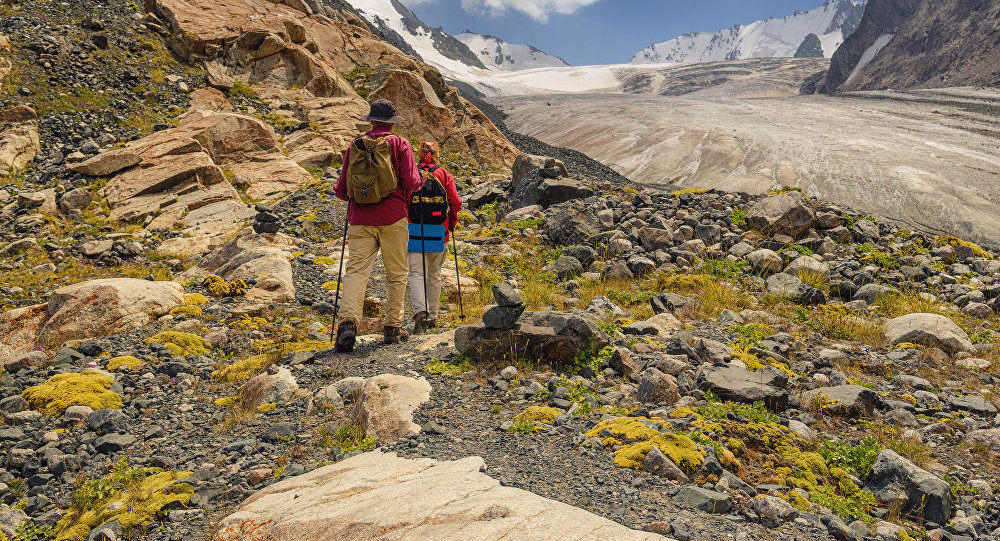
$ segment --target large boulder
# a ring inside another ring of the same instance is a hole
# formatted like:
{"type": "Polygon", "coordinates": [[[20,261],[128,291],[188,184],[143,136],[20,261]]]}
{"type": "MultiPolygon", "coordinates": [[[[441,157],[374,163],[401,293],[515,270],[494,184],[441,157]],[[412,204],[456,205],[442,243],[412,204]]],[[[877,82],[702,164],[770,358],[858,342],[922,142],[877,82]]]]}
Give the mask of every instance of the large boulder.
{"type": "Polygon", "coordinates": [[[772,250],[766,249],[758,249],[746,255],[746,259],[751,265],[754,271],[765,276],[781,272],[783,266],[783,262],[780,256],[772,250]]]}
{"type": "Polygon", "coordinates": [[[40,304],[7,311],[0,314],[0,342],[7,347],[6,362],[12,361],[19,353],[26,353],[36,349],[36,339],[39,331],[49,316],[47,304],[40,304]]]}
{"type": "Polygon", "coordinates": [[[952,499],[951,488],[948,483],[920,468],[891,450],[881,450],[866,481],[865,487],[872,491],[878,500],[889,507],[899,505],[906,516],[921,516],[924,521],[945,524],[952,518],[952,499]]]}
{"type": "Polygon", "coordinates": [[[942,315],[926,313],[913,313],[890,320],[885,326],[885,337],[891,344],[912,343],[938,348],[950,354],[961,352],[974,352],[975,348],[967,334],[952,320],[942,315]]]}
{"type": "Polygon", "coordinates": [[[594,195],[595,191],[578,180],[565,178],[544,178],[532,176],[516,187],[510,197],[510,201],[513,208],[517,209],[534,205],[540,205],[544,208],[560,203],[577,199],[583,199],[594,195]]]}
{"type": "Polygon", "coordinates": [[[840,385],[842,386],[825,387],[804,392],[801,401],[804,405],[814,403],[821,406],[830,413],[857,416],[870,416],[881,401],[880,395],[876,391],[857,385],[840,385]]]}
{"type": "MultiPolygon", "coordinates": [[[[400,129],[422,139],[438,141],[444,150],[462,153],[476,153],[485,163],[506,164],[515,158],[516,152],[511,144],[496,132],[493,124],[456,93],[443,85],[445,97],[439,96],[427,74],[401,69],[390,69],[385,72],[380,85],[369,95],[369,99],[388,99],[393,102],[400,114],[407,120],[400,125],[400,129]]],[[[435,69],[432,74],[440,75],[435,69]]]]}
{"type": "Polygon", "coordinates": [[[761,372],[752,372],[737,365],[715,365],[705,367],[698,382],[701,389],[712,390],[716,395],[725,400],[750,404],[761,401],[770,409],[774,411],[784,411],[788,404],[788,392],[770,383],[780,383],[771,378],[769,374],[761,372]]]}
{"type": "Polygon", "coordinates": [[[524,490],[501,485],[499,481],[485,474],[486,463],[477,456],[447,463],[426,459],[407,460],[393,455],[373,451],[274,484],[252,495],[241,504],[239,510],[223,520],[223,528],[234,533],[233,540],[249,541],[257,536],[274,541],[298,541],[304,539],[343,541],[359,539],[431,539],[442,541],[492,540],[541,537],[571,541],[651,541],[665,539],[657,534],[636,531],[573,506],[539,496],[524,490]],[[241,534],[240,524],[259,524],[251,533],[241,534]]]}
{"type": "Polygon", "coordinates": [[[289,402],[295,395],[299,388],[296,380],[287,367],[273,367],[266,373],[257,375],[249,380],[240,388],[239,393],[241,397],[247,398],[252,396],[261,403],[273,403],[283,405],[289,402]]]}
{"type": "Polygon", "coordinates": [[[8,128],[0,133],[0,176],[12,176],[22,171],[26,165],[32,161],[40,148],[39,134],[37,126],[33,121],[8,128]]]}
{"type": "Polygon", "coordinates": [[[254,302],[277,303],[289,302],[295,300],[295,290],[291,265],[289,261],[298,244],[298,240],[280,233],[255,233],[250,229],[244,229],[238,236],[212,252],[200,261],[198,265],[185,272],[184,276],[190,278],[201,276],[217,275],[227,280],[256,280],[254,286],[246,292],[246,298],[254,302]]]}
{"type": "Polygon", "coordinates": [[[455,332],[455,347],[461,354],[466,355],[481,363],[500,364],[504,363],[511,364],[522,358],[536,359],[554,366],[569,366],[579,354],[589,350],[596,351],[608,345],[610,339],[590,317],[560,312],[525,312],[513,329],[488,329],[482,322],[458,328],[455,332]]]}
{"type": "Polygon", "coordinates": [[[384,374],[366,379],[361,388],[360,408],[361,416],[368,434],[377,437],[380,442],[387,443],[419,434],[420,426],[413,422],[412,415],[419,406],[430,399],[431,385],[423,378],[418,379],[392,374],[384,374]]]}
{"type": "Polygon", "coordinates": [[[746,218],[747,224],[752,228],[770,235],[780,234],[789,236],[793,238],[800,238],[812,227],[816,219],[815,211],[805,198],[801,192],[793,191],[787,193],[766,198],[755,204],[749,211],[746,218]]]}
{"type": "Polygon", "coordinates": [[[601,232],[599,221],[592,206],[587,204],[582,200],[573,200],[559,205],[555,205],[546,210],[545,216],[546,220],[543,229],[552,243],[568,246],[578,244],[592,244],[593,238],[601,232]]]}
{"type": "Polygon", "coordinates": [[[48,317],[38,332],[36,340],[39,345],[47,348],[56,347],[67,341],[97,337],[120,333],[152,323],[175,307],[183,303],[183,288],[177,282],[154,281],[126,278],[93,280],[59,288],[51,294],[47,307],[48,317]]]}
{"type": "Polygon", "coordinates": [[[672,405],[681,399],[675,378],[655,368],[648,368],[642,373],[639,385],[636,390],[636,398],[639,402],[672,405]]]}

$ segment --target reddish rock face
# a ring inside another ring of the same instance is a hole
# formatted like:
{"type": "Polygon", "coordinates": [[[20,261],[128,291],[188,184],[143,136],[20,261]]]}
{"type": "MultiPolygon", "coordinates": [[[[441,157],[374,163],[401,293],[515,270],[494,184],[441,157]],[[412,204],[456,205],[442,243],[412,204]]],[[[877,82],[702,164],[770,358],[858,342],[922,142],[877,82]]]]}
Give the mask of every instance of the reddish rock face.
{"type": "Polygon", "coordinates": [[[304,121],[319,127],[323,138],[310,138],[308,148],[294,154],[309,166],[339,157],[357,132],[356,122],[367,112],[367,104],[342,74],[362,70],[368,80],[369,99],[390,98],[407,121],[397,128],[406,137],[435,139],[447,150],[475,157],[480,163],[508,167],[516,155],[513,147],[480,111],[460,97],[458,91],[446,84],[438,71],[417,61],[373,34],[366,25],[351,14],[324,7],[317,15],[306,3],[295,1],[276,2],[268,0],[150,0],[151,9],[169,22],[176,36],[170,43],[172,50],[192,64],[205,64],[210,83],[226,91],[238,81],[252,84],[264,100],[296,103],[292,121],[304,121]]]}

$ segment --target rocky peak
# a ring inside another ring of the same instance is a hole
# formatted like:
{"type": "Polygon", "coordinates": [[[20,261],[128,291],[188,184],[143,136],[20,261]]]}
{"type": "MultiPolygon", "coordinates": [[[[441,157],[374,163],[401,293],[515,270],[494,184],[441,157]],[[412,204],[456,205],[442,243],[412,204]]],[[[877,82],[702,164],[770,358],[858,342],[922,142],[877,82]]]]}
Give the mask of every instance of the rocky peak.
{"type": "Polygon", "coordinates": [[[929,1],[921,0],[871,0],[855,33],[835,53],[826,81],[826,91],[875,90],[894,88],[927,88],[975,85],[995,86],[1000,84],[997,74],[1000,64],[995,52],[1000,43],[1000,5],[994,2],[962,0],[929,1]]]}

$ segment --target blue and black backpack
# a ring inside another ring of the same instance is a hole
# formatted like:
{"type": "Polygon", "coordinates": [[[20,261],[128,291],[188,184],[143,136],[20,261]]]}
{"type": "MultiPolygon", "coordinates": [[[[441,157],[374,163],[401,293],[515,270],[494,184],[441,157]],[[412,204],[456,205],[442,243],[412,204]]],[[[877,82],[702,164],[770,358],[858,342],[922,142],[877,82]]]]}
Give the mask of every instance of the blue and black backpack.
{"type": "Polygon", "coordinates": [[[420,169],[424,181],[421,189],[411,195],[408,209],[410,221],[408,252],[439,253],[445,251],[445,239],[447,228],[449,206],[447,192],[442,183],[433,173],[441,167],[434,165],[421,164],[420,169]]]}

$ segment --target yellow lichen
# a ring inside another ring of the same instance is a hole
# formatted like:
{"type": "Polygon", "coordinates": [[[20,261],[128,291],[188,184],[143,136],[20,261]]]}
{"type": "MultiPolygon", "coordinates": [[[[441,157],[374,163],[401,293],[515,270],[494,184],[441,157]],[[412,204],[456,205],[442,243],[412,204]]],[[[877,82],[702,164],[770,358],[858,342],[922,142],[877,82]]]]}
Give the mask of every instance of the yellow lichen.
{"type": "Polygon", "coordinates": [[[163,331],[144,341],[148,345],[154,342],[159,343],[167,347],[173,355],[203,355],[208,354],[211,350],[210,344],[203,338],[195,334],[176,331],[163,331]]]}
{"type": "Polygon", "coordinates": [[[235,403],[236,397],[234,396],[223,397],[215,400],[214,404],[221,407],[227,407],[235,403]]]}
{"type": "Polygon", "coordinates": [[[607,430],[616,436],[629,441],[640,440],[647,440],[658,435],[660,431],[649,427],[639,421],[646,418],[622,417],[611,419],[603,421],[586,433],[586,437],[598,437],[605,430],[607,430]]]}
{"type": "Polygon", "coordinates": [[[74,495],[74,501],[81,501],[82,505],[71,506],[54,527],[53,533],[55,541],[84,541],[94,527],[116,519],[124,529],[137,528],[158,520],[160,509],[169,503],[176,501],[187,503],[193,493],[192,484],[176,482],[190,476],[191,472],[161,472],[157,467],[141,470],[129,470],[126,474],[138,471],[119,483],[109,483],[105,480],[98,480],[104,489],[90,489],[90,493],[80,497],[80,491],[88,489],[89,482],[74,495]]]}
{"type": "Polygon", "coordinates": [[[260,413],[265,413],[277,409],[277,404],[272,402],[270,403],[264,403],[257,407],[257,411],[260,413]]]}
{"type": "Polygon", "coordinates": [[[691,188],[688,188],[679,190],[673,192],[673,197],[678,198],[686,194],[702,194],[708,191],[707,189],[691,188]]]}
{"type": "Polygon", "coordinates": [[[669,433],[659,434],[651,439],[624,446],[614,453],[613,457],[616,464],[622,467],[636,469],[642,468],[647,452],[655,445],[680,468],[691,473],[703,464],[706,453],[705,449],[700,449],[696,443],[687,435],[669,433]]]}
{"type": "Polygon", "coordinates": [[[231,282],[230,283],[218,276],[212,275],[205,279],[203,285],[210,294],[217,297],[226,296],[243,296],[249,288],[247,284],[242,280],[238,279],[231,282]]]}
{"type": "Polygon", "coordinates": [[[143,361],[133,356],[119,356],[109,360],[105,366],[106,369],[110,372],[115,372],[124,365],[129,370],[133,369],[137,366],[143,364],[143,361]]]}
{"type": "Polygon", "coordinates": [[[320,256],[313,259],[313,263],[317,265],[332,265],[336,262],[332,257],[326,256],[320,256]]]}
{"type": "Polygon", "coordinates": [[[323,283],[321,287],[326,290],[331,291],[339,289],[339,282],[335,281],[330,281],[323,283]]]}
{"type": "Polygon", "coordinates": [[[202,306],[208,303],[208,299],[203,295],[199,293],[193,293],[184,296],[184,304],[190,306],[202,306]]]}
{"type": "Polygon", "coordinates": [[[557,416],[565,412],[556,408],[541,406],[531,406],[515,416],[514,421],[518,423],[543,423],[550,424],[555,420],[557,416]]]}
{"type": "Polygon", "coordinates": [[[281,360],[284,356],[297,352],[322,350],[330,348],[331,344],[326,341],[310,340],[299,342],[274,343],[273,341],[261,341],[254,344],[255,348],[262,353],[222,367],[212,372],[212,376],[223,382],[233,382],[246,380],[259,373],[281,360]]]}
{"type": "Polygon", "coordinates": [[[202,310],[199,306],[186,304],[175,307],[170,310],[170,314],[175,316],[182,315],[195,318],[200,317],[204,314],[202,310]]]}
{"type": "Polygon", "coordinates": [[[669,418],[676,419],[686,418],[696,413],[692,407],[688,406],[682,407],[676,409],[669,414],[669,418]]]}
{"type": "Polygon", "coordinates": [[[62,415],[69,406],[78,405],[88,406],[95,410],[104,409],[121,409],[122,397],[109,390],[114,380],[110,376],[90,371],[79,373],[56,374],[44,383],[24,390],[21,395],[33,409],[50,416],[62,415]]]}
{"type": "Polygon", "coordinates": [[[232,328],[250,331],[259,329],[268,325],[268,321],[266,319],[259,317],[252,317],[245,314],[242,314],[238,316],[231,317],[227,320],[226,324],[232,328]]]}
{"type": "Polygon", "coordinates": [[[960,239],[954,236],[942,236],[936,238],[938,244],[942,246],[946,245],[955,246],[964,246],[972,249],[975,256],[977,257],[989,259],[994,259],[993,255],[974,243],[960,239]]]}

